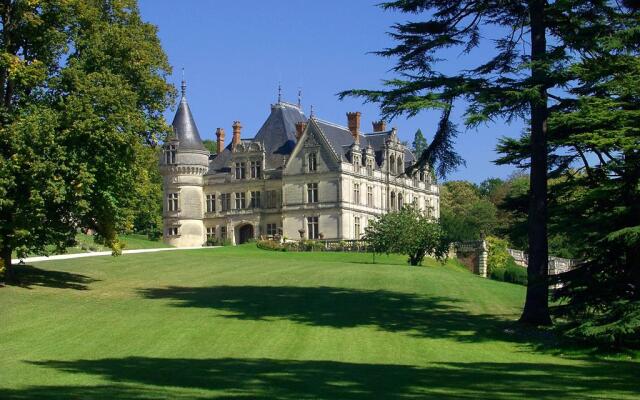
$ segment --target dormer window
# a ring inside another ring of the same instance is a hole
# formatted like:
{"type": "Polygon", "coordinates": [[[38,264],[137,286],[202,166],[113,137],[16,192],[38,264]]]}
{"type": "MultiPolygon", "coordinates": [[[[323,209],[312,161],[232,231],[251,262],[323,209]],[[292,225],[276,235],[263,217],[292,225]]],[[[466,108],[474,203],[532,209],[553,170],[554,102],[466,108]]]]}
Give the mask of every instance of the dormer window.
{"type": "Polygon", "coordinates": [[[369,158],[368,158],[366,163],[366,167],[367,175],[369,176],[373,176],[374,167],[373,166],[373,159],[369,158]]]}
{"type": "Polygon", "coordinates": [[[396,164],[395,163],[395,159],[394,155],[391,155],[390,157],[389,168],[389,172],[393,174],[395,173],[396,164]]]}
{"type": "Polygon", "coordinates": [[[165,164],[170,165],[175,164],[176,162],[176,158],[177,146],[174,144],[169,144],[165,149],[165,164]]]}
{"type": "Polygon", "coordinates": [[[400,157],[398,157],[397,160],[397,169],[396,173],[399,175],[401,175],[404,171],[402,158],[400,157]]]}
{"type": "Polygon", "coordinates": [[[254,179],[259,179],[261,176],[261,165],[260,161],[251,161],[250,167],[251,173],[251,178],[254,179]]]}
{"type": "Polygon", "coordinates": [[[353,154],[353,161],[354,171],[357,173],[359,173],[361,168],[361,164],[360,157],[361,156],[353,154]]]}
{"type": "Polygon", "coordinates": [[[244,162],[236,162],[235,165],[235,179],[239,179],[238,180],[247,178],[246,177],[245,164],[244,162]]]}
{"type": "Polygon", "coordinates": [[[314,153],[310,153],[308,156],[308,170],[309,172],[313,172],[317,171],[317,155],[314,151],[314,153]]]}

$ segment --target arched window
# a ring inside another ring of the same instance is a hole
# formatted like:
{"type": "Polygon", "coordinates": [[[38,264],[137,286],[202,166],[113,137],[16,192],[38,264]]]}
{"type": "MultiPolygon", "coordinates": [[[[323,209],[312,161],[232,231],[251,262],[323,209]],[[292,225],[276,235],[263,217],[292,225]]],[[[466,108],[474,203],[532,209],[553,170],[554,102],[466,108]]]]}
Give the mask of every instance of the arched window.
{"type": "Polygon", "coordinates": [[[403,174],[404,171],[402,159],[403,158],[399,157],[397,159],[397,169],[396,173],[399,175],[403,174]]]}
{"type": "Polygon", "coordinates": [[[395,172],[395,159],[394,155],[391,155],[390,158],[389,169],[390,173],[394,174],[395,172]]]}
{"type": "Polygon", "coordinates": [[[398,209],[401,209],[403,206],[403,195],[400,193],[399,192],[397,201],[398,205],[398,209]]]}
{"type": "Polygon", "coordinates": [[[395,210],[396,206],[396,197],[395,192],[392,191],[390,197],[390,210],[395,210]]]}

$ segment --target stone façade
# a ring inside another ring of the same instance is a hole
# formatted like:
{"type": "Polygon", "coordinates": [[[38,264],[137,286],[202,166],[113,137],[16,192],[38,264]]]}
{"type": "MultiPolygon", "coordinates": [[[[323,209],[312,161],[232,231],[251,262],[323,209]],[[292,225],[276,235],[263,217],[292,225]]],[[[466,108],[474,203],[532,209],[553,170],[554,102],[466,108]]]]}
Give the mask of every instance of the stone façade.
{"type": "Polygon", "coordinates": [[[347,113],[347,127],[321,120],[314,116],[306,117],[300,106],[280,101],[272,105],[268,118],[253,139],[241,139],[241,123],[234,121],[232,141],[224,147],[224,129],[217,129],[218,154],[210,155],[203,145],[185,96],[186,88],[183,82],[182,97],[173,122],[173,134],[164,144],[159,166],[164,180],[164,203],[163,208],[164,242],[178,247],[203,245],[208,241],[227,239],[235,245],[253,237],[278,235],[285,238],[357,239],[362,235],[369,220],[412,201],[435,218],[439,217],[439,192],[428,171],[422,170],[409,177],[403,171],[416,160],[414,156],[398,139],[396,128],[387,130],[384,121],[373,122],[373,133],[363,133],[360,129],[360,113],[347,113]]]}

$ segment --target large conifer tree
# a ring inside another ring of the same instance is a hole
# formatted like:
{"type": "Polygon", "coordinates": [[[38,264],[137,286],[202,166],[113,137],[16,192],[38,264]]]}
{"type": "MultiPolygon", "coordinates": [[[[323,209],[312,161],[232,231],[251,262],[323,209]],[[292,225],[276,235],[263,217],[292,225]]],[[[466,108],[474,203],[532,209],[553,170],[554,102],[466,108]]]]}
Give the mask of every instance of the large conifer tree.
{"type": "Polygon", "coordinates": [[[619,28],[619,19],[632,18],[633,8],[631,3],[577,0],[548,3],[544,0],[514,1],[479,1],[399,0],[385,3],[381,7],[425,16],[425,20],[394,25],[391,35],[399,44],[378,52],[381,56],[398,58],[395,70],[399,78],[385,81],[386,88],[382,90],[350,90],[340,95],[362,96],[366,101],[379,103],[384,117],[391,118],[401,115],[413,116],[425,109],[443,109],[443,116],[433,141],[420,158],[418,164],[440,165],[439,172],[447,172],[447,166],[455,165],[457,155],[452,149],[452,139],[457,132],[449,119],[451,108],[458,103],[466,105],[465,126],[472,127],[499,119],[521,118],[529,122],[527,156],[530,168],[529,247],[528,285],[525,305],[520,321],[540,325],[549,325],[547,260],[548,256],[547,227],[548,118],[550,109],[561,103],[559,94],[575,83],[570,66],[588,55],[597,37],[613,34],[619,28]],[[470,59],[483,43],[482,58],[489,56],[488,60],[452,74],[439,71],[439,64],[445,52],[457,49],[470,59]],[[487,48],[495,49],[493,54],[487,55],[487,48]]]}

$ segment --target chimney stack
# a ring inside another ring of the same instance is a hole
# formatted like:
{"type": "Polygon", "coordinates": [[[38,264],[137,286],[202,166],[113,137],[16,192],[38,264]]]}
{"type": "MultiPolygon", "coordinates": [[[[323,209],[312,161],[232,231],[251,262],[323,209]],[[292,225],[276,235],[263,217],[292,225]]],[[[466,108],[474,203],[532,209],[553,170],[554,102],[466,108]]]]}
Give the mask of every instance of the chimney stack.
{"type": "Polygon", "coordinates": [[[232,126],[233,130],[232,143],[233,147],[234,147],[240,143],[241,130],[242,126],[241,127],[240,121],[234,121],[233,125],[232,126]]]}
{"type": "Polygon", "coordinates": [[[348,129],[350,130],[355,142],[359,143],[360,120],[361,114],[360,112],[349,112],[347,113],[348,123],[348,129]]]}
{"type": "Polygon", "coordinates": [[[217,139],[217,154],[221,154],[224,148],[225,134],[224,128],[217,128],[216,133],[215,132],[217,139]]]}
{"type": "Polygon", "coordinates": [[[372,122],[374,132],[382,132],[386,131],[386,121],[382,120],[378,120],[380,121],[376,121],[372,122]]]}
{"type": "Polygon", "coordinates": [[[304,132],[304,131],[306,127],[306,122],[302,121],[303,122],[298,122],[295,124],[296,128],[296,140],[299,141],[304,132]]]}

